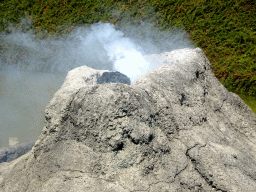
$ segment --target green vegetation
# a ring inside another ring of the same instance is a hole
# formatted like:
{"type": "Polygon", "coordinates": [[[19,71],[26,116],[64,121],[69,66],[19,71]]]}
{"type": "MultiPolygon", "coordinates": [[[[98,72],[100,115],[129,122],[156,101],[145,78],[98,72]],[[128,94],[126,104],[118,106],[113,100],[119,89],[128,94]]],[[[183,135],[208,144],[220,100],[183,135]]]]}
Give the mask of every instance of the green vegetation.
{"type": "MultiPolygon", "coordinates": [[[[177,0],[101,0],[31,0],[8,0],[0,3],[0,31],[10,32],[9,24],[24,31],[33,30],[37,38],[46,38],[48,33],[55,37],[68,34],[71,30],[77,26],[88,26],[99,21],[112,23],[118,28],[125,19],[125,23],[130,23],[135,26],[149,19],[154,23],[155,27],[163,31],[179,28],[185,30],[189,35],[195,46],[202,48],[210,61],[215,75],[227,89],[247,93],[250,95],[256,95],[256,19],[255,15],[256,9],[256,1],[250,0],[185,0],[181,1],[177,0]],[[21,28],[18,24],[25,15],[33,21],[31,26],[24,24],[21,28]]],[[[5,45],[0,44],[0,51],[5,45]]]]}
{"type": "Polygon", "coordinates": [[[237,94],[245,103],[245,104],[249,106],[256,115],[256,98],[255,96],[251,96],[247,93],[243,93],[238,91],[230,90],[233,92],[237,94]]]}

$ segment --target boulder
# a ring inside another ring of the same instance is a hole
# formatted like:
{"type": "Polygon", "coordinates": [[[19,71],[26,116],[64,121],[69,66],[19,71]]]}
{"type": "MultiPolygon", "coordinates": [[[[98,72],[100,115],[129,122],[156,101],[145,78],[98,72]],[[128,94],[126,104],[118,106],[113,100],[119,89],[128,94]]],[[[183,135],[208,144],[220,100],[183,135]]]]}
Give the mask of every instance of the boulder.
{"type": "Polygon", "coordinates": [[[155,59],[160,62],[159,67],[144,74],[130,86],[128,77],[120,73],[92,69],[85,66],[77,68],[69,72],[61,89],[56,92],[53,98],[46,107],[45,114],[46,122],[42,132],[31,151],[11,162],[5,162],[0,171],[0,192],[7,192],[17,191],[22,192],[57,192],[80,191],[95,192],[99,191],[110,192],[128,192],[135,191],[139,192],[190,191],[224,191],[228,192],[249,191],[255,191],[256,187],[256,116],[252,111],[237,95],[226,90],[214,75],[209,61],[200,48],[176,50],[158,55],[145,56],[148,60],[155,59]]]}

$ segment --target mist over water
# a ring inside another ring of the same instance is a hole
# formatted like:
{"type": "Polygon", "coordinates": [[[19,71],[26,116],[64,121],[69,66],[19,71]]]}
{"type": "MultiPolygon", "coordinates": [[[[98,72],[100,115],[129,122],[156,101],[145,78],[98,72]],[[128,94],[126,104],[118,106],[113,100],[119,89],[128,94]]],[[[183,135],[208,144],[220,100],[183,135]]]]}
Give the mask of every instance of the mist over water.
{"type": "Polygon", "coordinates": [[[83,65],[100,70],[118,71],[126,75],[130,78],[132,83],[142,74],[158,66],[144,58],[144,55],[151,54],[158,54],[165,51],[170,51],[183,48],[194,48],[188,37],[184,31],[171,31],[161,33],[146,23],[139,26],[126,26],[117,30],[114,25],[109,23],[98,22],[88,27],[78,27],[74,29],[66,36],[62,36],[55,38],[50,36],[46,39],[36,39],[32,31],[23,32],[16,30],[11,30],[11,33],[2,33],[0,36],[1,44],[5,45],[1,51],[0,62],[0,147],[8,146],[9,142],[9,137],[17,137],[20,142],[32,140],[36,140],[41,133],[44,123],[44,111],[47,104],[63,83],[68,71],[83,65]],[[144,31],[143,37],[138,34],[142,31],[144,31]]]}

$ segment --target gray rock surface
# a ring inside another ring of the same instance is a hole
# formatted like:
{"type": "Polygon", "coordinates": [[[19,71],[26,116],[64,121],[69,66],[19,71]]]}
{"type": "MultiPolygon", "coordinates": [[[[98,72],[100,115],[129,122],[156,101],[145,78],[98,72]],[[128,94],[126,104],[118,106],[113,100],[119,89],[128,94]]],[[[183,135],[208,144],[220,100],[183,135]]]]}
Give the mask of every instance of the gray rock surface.
{"type": "Polygon", "coordinates": [[[96,192],[139,192],[210,191],[243,192],[255,191],[256,187],[256,116],[248,106],[235,94],[227,91],[216,78],[211,69],[210,63],[200,48],[177,50],[159,55],[148,55],[148,59],[154,58],[162,63],[159,67],[144,74],[129,86],[120,81],[126,76],[119,74],[112,84],[111,78],[104,84],[99,84],[99,79],[106,75],[112,76],[114,72],[95,70],[84,66],[70,71],[61,89],[57,91],[45,110],[46,123],[41,134],[31,151],[11,162],[5,163],[0,169],[0,191],[7,192],[18,191],[35,192],[79,191],[96,192]]]}

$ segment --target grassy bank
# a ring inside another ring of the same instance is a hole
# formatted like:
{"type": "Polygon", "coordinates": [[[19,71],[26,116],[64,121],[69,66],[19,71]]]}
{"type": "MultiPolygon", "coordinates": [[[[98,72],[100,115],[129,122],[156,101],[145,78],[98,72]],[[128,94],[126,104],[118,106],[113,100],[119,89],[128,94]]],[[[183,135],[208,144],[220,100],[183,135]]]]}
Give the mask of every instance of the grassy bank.
{"type": "MultiPolygon", "coordinates": [[[[37,38],[46,38],[48,34],[56,37],[67,34],[77,26],[88,26],[99,21],[113,23],[117,28],[129,23],[135,26],[151,18],[150,19],[158,29],[165,31],[172,30],[176,28],[185,30],[189,35],[195,46],[201,47],[210,61],[215,75],[228,90],[235,90],[247,93],[254,96],[256,95],[256,21],[255,17],[256,7],[256,1],[250,0],[185,0],[181,1],[173,0],[105,0],[101,1],[93,0],[32,0],[8,0],[0,4],[1,8],[0,13],[0,31],[4,31],[8,33],[10,31],[9,24],[20,24],[13,27],[20,27],[19,30],[26,31],[31,30],[35,33],[37,38]],[[24,23],[20,25],[21,19],[26,15],[33,21],[31,26],[24,23]]],[[[6,45],[0,44],[0,50],[6,45]]]]}

